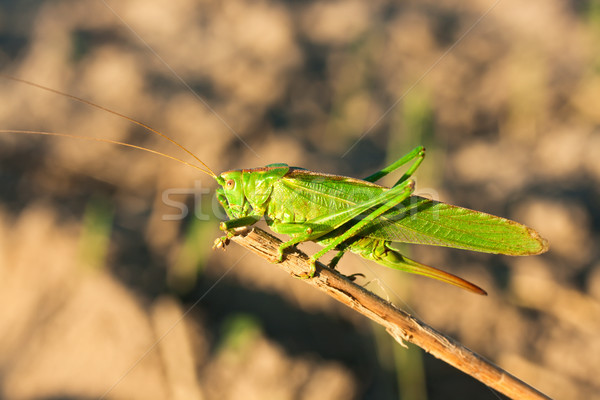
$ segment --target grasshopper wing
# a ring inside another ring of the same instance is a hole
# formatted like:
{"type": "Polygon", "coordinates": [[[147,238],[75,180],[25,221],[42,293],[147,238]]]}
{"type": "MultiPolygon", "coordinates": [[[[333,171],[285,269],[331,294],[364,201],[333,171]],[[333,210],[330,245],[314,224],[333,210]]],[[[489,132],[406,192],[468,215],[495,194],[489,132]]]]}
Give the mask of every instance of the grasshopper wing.
{"type": "MultiPolygon", "coordinates": [[[[513,221],[485,213],[443,203],[418,196],[411,196],[360,231],[358,236],[408,243],[449,247],[483,252],[513,255],[532,255],[545,252],[548,248],[547,242],[535,230],[513,221]]],[[[303,204],[303,215],[305,220],[319,217],[325,214],[349,207],[368,200],[378,195],[387,188],[362,180],[341,176],[317,173],[297,168],[290,168],[290,172],[280,181],[274,191],[285,201],[281,201],[280,207],[289,208],[290,199],[295,198],[294,203],[303,204]]]]}
{"type": "Polygon", "coordinates": [[[514,255],[533,255],[545,252],[548,248],[547,241],[540,236],[536,231],[526,226],[510,220],[485,213],[440,202],[417,196],[412,196],[360,232],[360,236],[366,236],[400,242],[449,247],[491,253],[514,255]]]}

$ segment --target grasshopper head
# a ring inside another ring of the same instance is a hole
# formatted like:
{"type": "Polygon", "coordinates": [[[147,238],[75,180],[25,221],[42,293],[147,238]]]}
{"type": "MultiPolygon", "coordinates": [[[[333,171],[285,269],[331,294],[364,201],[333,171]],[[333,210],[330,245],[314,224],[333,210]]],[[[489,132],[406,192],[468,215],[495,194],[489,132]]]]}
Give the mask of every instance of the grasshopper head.
{"type": "Polygon", "coordinates": [[[227,171],[215,178],[222,188],[217,189],[217,196],[222,206],[224,207],[230,218],[240,218],[252,215],[262,216],[265,213],[268,202],[273,191],[273,184],[280,179],[289,171],[289,167],[285,164],[274,164],[266,167],[240,170],[227,171]]]}
{"type": "Polygon", "coordinates": [[[217,182],[221,185],[221,189],[217,189],[217,196],[223,207],[226,208],[227,213],[236,218],[244,217],[248,207],[244,194],[242,171],[240,170],[222,172],[217,178],[217,182]]]}

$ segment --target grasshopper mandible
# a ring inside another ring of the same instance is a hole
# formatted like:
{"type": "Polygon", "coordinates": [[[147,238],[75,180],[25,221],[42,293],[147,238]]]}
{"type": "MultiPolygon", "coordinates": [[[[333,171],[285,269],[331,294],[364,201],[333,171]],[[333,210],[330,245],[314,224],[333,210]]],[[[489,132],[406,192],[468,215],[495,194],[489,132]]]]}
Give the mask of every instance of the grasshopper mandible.
{"type": "MultiPolygon", "coordinates": [[[[122,117],[172,142],[194,157],[203,167],[191,164],[171,156],[130,144],[101,139],[83,138],[102,141],[137,148],[167,157],[193,167],[212,177],[220,185],[215,194],[230,219],[219,224],[225,235],[215,240],[215,248],[224,247],[233,235],[236,228],[252,225],[264,217],[270,229],[277,233],[289,235],[290,239],[279,247],[278,260],[282,262],[286,249],[306,241],[313,241],[325,247],[310,258],[310,271],[303,278],[313,278],[315,271],[315,264],[324,254],[332,250],[338,251],[328,266],[334,268],[347,250],[387,267],[440,280],[479,294],[487,294],[483,289],[457,276],[407,258],[391,246],[392,242],[433,245],[490,253],[510,255],[536,255],[548,250],[547,242],[535,230],[511,220],[413,195],[415,183],[411,178],[424,159],[426,149],[418,147],[389,166],[363,179],[314,172],[285,164],[272,164],[259,168],[226,171],[218,175],[187,149],[167,136],[133,119],[80,98],[18,78],[4,77],[65,96],[122,117]],[[407,164],[407,170],[391,188],[377,185],[376,181],[407,164]]],[[[77,137],[58,133],[21,131],[27,133],[77,137]]]]}

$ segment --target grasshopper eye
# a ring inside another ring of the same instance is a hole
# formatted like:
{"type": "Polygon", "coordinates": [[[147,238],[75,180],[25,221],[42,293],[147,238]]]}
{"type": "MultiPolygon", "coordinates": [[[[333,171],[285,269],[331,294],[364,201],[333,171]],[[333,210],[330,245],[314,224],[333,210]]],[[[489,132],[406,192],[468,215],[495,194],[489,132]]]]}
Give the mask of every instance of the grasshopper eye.
{"type": "Polygon", "coordinates": [[[231,179],[227,181],[225,185],[226,189],[231,190],[235,187],[235,181],[232,179],[231,179]]]}

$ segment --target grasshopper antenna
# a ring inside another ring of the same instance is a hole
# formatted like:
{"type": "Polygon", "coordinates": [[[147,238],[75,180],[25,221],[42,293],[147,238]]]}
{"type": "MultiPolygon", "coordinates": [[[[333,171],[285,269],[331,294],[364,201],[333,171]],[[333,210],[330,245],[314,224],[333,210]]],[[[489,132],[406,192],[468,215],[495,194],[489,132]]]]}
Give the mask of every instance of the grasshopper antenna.
{"type": "Polygon", "coordinates": [[[127,143],[101,138],[90,137],[54,132],[27,130],[10,130],[0,129],[0,133],[32,134],[41,135],[60,137],[85,140],[113,144],[136,149],[148,152],[157,155],[168,158],[203,172],[214,177],[211,170],[210,172],[201,167],[178,158],[158,151],[135,145],[127,143]]]}
{"type": "MultiPolygon", "coordinates": [[[[197,169],[201,170],[216,179],[217,175],[199,158],[189,150],[175,140],[155,129],[143,123],[125,115],[82,98],[54,89],[23,79],[4,74],[0,74],[4,78],[31,86],[53,93],[63,96],[120,117],[151,132],[160,136],[169,141],[190,155],[207,169],[205,170],[181,160],[156,151],[137,146],[119,142],[111,141],[106,139],[102,140],[98,139],[89,139],[93,140],[122,145],[139,149],[162,155],[168,158],[176,160],[188,165],[193,166],[197,169]]],[[[48,132],[22,131],[9,131],[15,133],[48,134],[46,135],[80,138],[85,138],[80,136],[63,134],[48,132]]]]}

